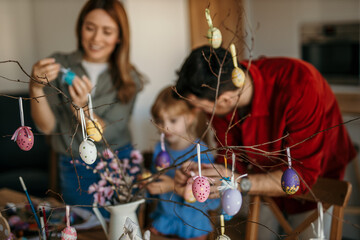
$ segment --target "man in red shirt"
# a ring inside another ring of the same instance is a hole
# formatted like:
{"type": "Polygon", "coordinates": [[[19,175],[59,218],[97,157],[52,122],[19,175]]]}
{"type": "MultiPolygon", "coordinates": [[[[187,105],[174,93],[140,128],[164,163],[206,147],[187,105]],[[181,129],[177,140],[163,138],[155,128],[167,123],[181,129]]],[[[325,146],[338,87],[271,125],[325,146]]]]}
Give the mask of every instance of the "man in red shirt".
{"type": "MultiPolygon", "coordinates": [[[[240,183],[240,191],[270,196],[274,197],[280,208],[290,215],[299,213],[316,208],[315,204],[306,203],[287,197],[281,187],[281,176],[288,167],[287,163],[286,146],[290,148],[293,169],[299,174],[301,184],[297,195],[307,192],[320,176],[329,178],[342,179],[344,175],[346,165],[355,157],[356,153],[345,127],[341,124],[343,120],[335,97],[326,81],[312,65],[301,60],[288,58],[262,58],[257,60],[240,62],[240,66],[246,74],[244,87],[240,88],[235,87],[231,80],[231,73],[234,67],[232,62],[230,53],[221,48],[215,50],[207,46],[193,50],[182,66],[176,86],[177,94],[189,100],[191,104],[207,113],[215,132],[216,140],[219,146],[217,162],[222,164],[225,155],[230,162],[232,152],[236,152],[237,160],[236,165],[237,175],[248,173],[248,178],[244,180],[247,184],[240,183]],[[246,188],[241,190],[241,184],[246,188]]],[[[202,174],[206,176],[224,176],[225,172],[224,165],[216,165],[216,170],[211,166],[203,166],[202,174]]],[[[189,175],[183,170],[177,170],[175,180],[177,189],[180,195],[189,175]]],[[[217,188],[221,181],[216,181],[215,185],[211,187],[210,197],[219,197],[217,188]]]]}

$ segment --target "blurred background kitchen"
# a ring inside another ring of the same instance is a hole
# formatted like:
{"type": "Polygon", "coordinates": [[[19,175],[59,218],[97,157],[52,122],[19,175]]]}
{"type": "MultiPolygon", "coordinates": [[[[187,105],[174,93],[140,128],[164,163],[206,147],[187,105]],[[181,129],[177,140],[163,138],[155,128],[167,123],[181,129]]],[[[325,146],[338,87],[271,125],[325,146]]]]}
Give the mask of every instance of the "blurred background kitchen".
{"type": "MultiPolygon", "coordinates": [[[[264,56],[286,56],[304,59],[313,63],[327,78],[338,98],[346,122],[360,115],[359,34],[360,12],[360,0],[354,0],[225,0],[212,0],[210,5],[211,15],[215,15],[213,21],[221,28],[227,27],[248,33],[244,35],[245,42],[237,41],[237,47],[250,46],[251,51],[245,48],[240,52],[243,58],[264,56]],[[245,9],[244,13],[234,9],[245,9]]],[[[130,21],[131,37],[131,59],[135,66],[148,78],[149,82],[138,96],[132,120],[133,141],[141,151],[151,150],[158,139],[157,131],[150,121],[150,106],[160,89],[176,81],[176,72],[191,49],[206,42],[207,26],[203,9],[209,5],[209,0],[123,0],[130,21]]],[[[0,0],[0,60],[18,60],[26,72],[30,73],[32,65],[39,59],[46,57],[55,51],[71,51],[75,49],[75,25],[77,14],[86,0],[0,0]]],[[[20,153],[9,137],[20,124],[17,100],[1,96],[0,106],[1,110],[0,125],[0,147],[3,157],[0,158],[0,187],[17,185],[19,173],[23,169],[22,175],[32,173],[35,184],[45,189],[49,183],[41,180],[49,175],[48,168],[53,169],[43,160],[51,154],[43,148],[32,150],[32,155],[20,153]],[[15,182],[10,181],[16,175],[15,182]]],[[[359,208],[348,208],[345,218],[349,223],[344,224],[344,236],[350,239],[360,239],[360,213],[359,192],[360,172],[358,157],[349,167],[345,178],[353,183],[353,193],[349,205],[359,208]],[[357,229],[351,224],[357,224],[357,229]]],[[[0,82],[0,93],[18,96],[26,96],[28,89],[27,83],[12,82],[2,78],[0,82]]],[[[0,64],[0,76],[12,79],[29,80],[15,63],[0,64]]],[[[360,147],[360,120],[347,124],[351,137],[356,144],[360,147]]],[[[30,121],[29,109],[25,110],[25,123],[30,121]]],[[[45,144],[48,139],[39,137],[37,139],[45,144]]],[[[223,34],[232,35],[229,31],[222,30],[223,34]]]]}

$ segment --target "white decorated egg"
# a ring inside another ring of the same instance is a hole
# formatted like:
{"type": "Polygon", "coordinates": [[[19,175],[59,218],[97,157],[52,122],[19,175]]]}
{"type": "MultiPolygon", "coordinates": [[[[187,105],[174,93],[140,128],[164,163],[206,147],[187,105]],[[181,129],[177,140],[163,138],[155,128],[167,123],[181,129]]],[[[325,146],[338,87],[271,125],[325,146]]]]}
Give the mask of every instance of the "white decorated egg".
{"type": "Polygon", "coordinates": [[[209,28],[207,35],[209,42],[212,46],[212,47],[216,49],[220,47],[222,42],[222,36],[221,32],[218,28],[214,27],[213,28],[209,28]]]}
{"type": "Polygon", "coordinates": [[[61,233],[61,240],[76,240],[77,238],[77,233],[75,228],[70,226],[67,226],[61,233]]]}
{"type": "Polygon", "coordinates": [[[95,145],[91,140],[87,139],[86,139],[82,141],[79,147],[79,151],[81,159],[85,162],[85,163],[90,165],[94,163],[97,157],[97,150],[95,145]]]}
{"type": "Polygon", "coordinates": [[[194,181],[192,185],[192,188],[193,194],[195,198],[198,202],[205,202],[209,196],[210,192],[210,185],[206,177],[197,177],[194,181]]]}
{"type": "Polygon", "coordinates": [[[242,203],[242,198],[241,194],[237,189],[233,189],[229,188],[223,194],[221,199],[222,205],[223,210],[230,216],[233,216],[238,213],[241,207],[242,203]]]}

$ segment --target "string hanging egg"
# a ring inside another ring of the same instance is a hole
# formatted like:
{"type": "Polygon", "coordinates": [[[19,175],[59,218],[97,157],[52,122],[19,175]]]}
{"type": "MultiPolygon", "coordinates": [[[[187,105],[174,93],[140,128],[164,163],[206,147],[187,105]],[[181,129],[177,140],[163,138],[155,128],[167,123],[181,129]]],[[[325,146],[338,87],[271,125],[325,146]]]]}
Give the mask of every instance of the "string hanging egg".
{"type": "Polygon", "coordinates": [[[95,145],[92,139],[87,136],[86,129],[85,119],[84,112],[82,108],[80,108],[81,127],[82,127],[83,140],[80,145],[79,148],[79,153],[81,158],[85,163],[90,165],[94,163],[97,157],[97,150],[95,145]]]}
{"type": "Polygon", "coordinates": [[[60,71],[62,74],[62,78],[61,76],[62,82],[64,82],[70,86],[72,86],[73,81],[76,75],[76,74],[69,69],[69,68],[67,69],[63,67],[62,68],[61,66],[60,71]]]}
{"type": "Polygon", "coordinates": [[[32,132],[30,127],[26,126],[24,126],[24,119],[23,108],[22,99],[20,96],[19,101],[20,115],[21,123],[21,127],[18,128],[12,136],[11,140],[16,141],[16,142],[20,149],[27,151],[31,150],[34,144],[34,137],[33,132],[32,132]]]}
{"type": "Polygon", "coordinates": [[[287,170],[283,173],[281,180],[281,186],[283,190],[286,194],[291,195],[295,194],[299,189],[300,185],[300,181],[299,177],[296,172],[292,169],[292,165],[291,161],[290,150],[289,148],[286,148],[287,152],[288,164],[289,166],[287,170]]]}
{"type": "Polygon", "coordinates": [[[209,42],[212,46],[212,47],[216,49],[220,47],[222,42],[222,36],[221,31],[217,28],[213,26],[212,21],[210,14],[210,11],[207,7],[205,10],[205,15],[209,28],[207,33],[207,37],[209,41],[209,42]]]}
{"type": "Polygon", "coordinates": [[[237,180],[240,178],[247,176],[247,174],[246,174],[239,176],[235,181],[234,172],[235,155],[233,152],[232,157],[232,172],[231,181],[229,182],[229,186],[224,191],[221,197],[222,208],[227,215],[232,216],[236,215],[239,211],[241,207],[242,203],[242,196],[238,188],[237,180]]]}
{"type": "Polygon", "coordinates": [[[97,142],[99,142],[102,138],[103,130],[101,125],[97,119],[94,119],[93,113],[93,109],[91,95],[89,92],[88,96],[88,100],[89,114],[90,118],[86,123],[86,127],[87,135],[93,140],[97,142]]]}
{"type": "Polygon", "coordinates": [[[201,145],[197,144],[198,168],[199,174],[199,176],[193,177],[194,181],[192,185],[192,191],[195,198],[198,202],[204,202],[208,199],[210,192],[210,185],[208,180],[207,177],[205,177],[201,176],[201,161],[200,150],[200,146],[201,145]]]}
{"type": "Polygon", "coordinates": [[[245,75],[244,71],[240,68],[238,66],[237,58],[236,53],[236,49],[234,44],[233,43],[230,45],[230,49],[233,61],[234,68],[232,71],[232,81],[235,86],[239,88],[243,87],[245,82],[245,75]]]}
{"type": "Polygon", "coordinates": [[[76,240],[77,238],[77,233],[75,228],[70,226],[70,208],[67,204],[66,206],[66,224],[67,224],[66,228],[62,230],[61,235],[61,240],[76,240]]]}
{"type": "Polygon", "coordinates": [[[165,141],[164,143],[165,134],[163,133],[161,133],[161,150],[156,157],[156,161],[155,159],[156,165],[156,169],[159,171],[170,166],[171,160],[170,156],[166,150],[165,149],[165,141]]]}

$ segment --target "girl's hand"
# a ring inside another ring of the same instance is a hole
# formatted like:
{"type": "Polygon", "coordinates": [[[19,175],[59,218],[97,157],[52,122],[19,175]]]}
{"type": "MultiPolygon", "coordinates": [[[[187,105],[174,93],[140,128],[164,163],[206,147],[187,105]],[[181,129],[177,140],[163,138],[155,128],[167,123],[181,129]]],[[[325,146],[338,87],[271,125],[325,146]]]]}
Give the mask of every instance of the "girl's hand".
{"type": "Polygon", "coordinates": [[[69,86],[69,92],[73,102],[79,107],[84,107],[88,102],[88,93],[90,93],[93,87],[91,81],[85,76],[84,75],[81,79],[77,76],[76,75],[73,81],[72,86],[69,86]]]}
{"type": "MultiPolygon", "coordinates": [[[[218,188],[221,184],[223,182],[220,180],[222,177],[226,177],[226,173],[224,165],[220,164],[202,164],[201,167],[202,176],[205,176],[214,180],[210,185],[210,193],[209,197],[210,199],[219,198],[220,194],[218,188]]],[[[231,170],[227,170],[228,177],[231,177],[231,170]]]]}
{"type": "Polygon", "coordinates": [[[168,193],[166,192],[174,191],[174,180],[168,176],[166,175],[162,175],[157,179],[160,181],[155,182],[155,181],[147,185],[147,189],[149,192],[149,193],[154,195],[159,194],[168,193]]]}
{"type": "Polygon", "coordinates": [[[56,63],[54,58],[46,58],[39,61],[33,65],[32,72],[31,76],[35,79],[40,82],[43,82],[44,84],[39,83],[33,80],[30,80],[30,88],[33,89],[38,88],[42,89],[45,85],[48,82],[46,81],[50,82],[56,79],[59,73],[60,69],[60,64],[56,63]]]}

